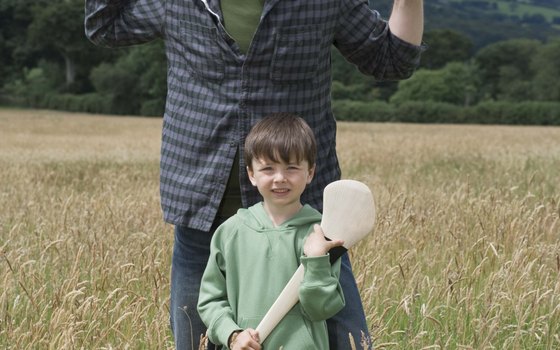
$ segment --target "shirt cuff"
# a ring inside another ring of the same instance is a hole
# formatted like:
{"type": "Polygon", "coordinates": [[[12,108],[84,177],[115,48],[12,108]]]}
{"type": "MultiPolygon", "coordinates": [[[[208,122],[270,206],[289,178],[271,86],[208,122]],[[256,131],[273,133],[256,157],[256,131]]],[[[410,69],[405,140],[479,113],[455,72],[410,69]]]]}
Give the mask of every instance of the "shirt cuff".
{"type": "Polygon", "coordinates": [[[416,45],[408,42],[400,38],[392,33],[389,29],[391,40],[389,45],[392,47],[390,51],[399,53],[397,59],[402,62],[403,65],[407,65],[412,68],[415,68],[419,66],[421,54],[428,48],[423,41],[421,45],[416,45]]]}

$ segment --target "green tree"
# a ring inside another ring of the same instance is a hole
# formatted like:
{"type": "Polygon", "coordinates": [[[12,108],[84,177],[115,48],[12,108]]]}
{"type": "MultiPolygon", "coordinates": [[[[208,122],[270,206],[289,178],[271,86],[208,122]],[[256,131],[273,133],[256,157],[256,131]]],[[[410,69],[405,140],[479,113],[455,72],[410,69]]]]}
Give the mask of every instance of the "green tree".
{"type": "Polygon", "coordinates": [[[11,57],[9,48],[5,38],[3,36],[0,32],[0,89],[7,81],[7,77],[9,74],[9,68],[11,64],[11,57]]]}
{"type": "Polygon", "coordinates": [[[532,68],[535,72],[535,77],[532,84],[535,97],[537,100],[556,101],[560,101],[560,40],[557,39],[545,45],[540,48],[534,57],[531,63],[532,68]]]}
{"type": "Polygon", "coordinates": [[[97,92],[110,99],[114,113],[127,114],[161,115],[163,111],[166,94],[166,62],[165,53],[162,40],[146,44],[132,47],[127,54],[121,57],[114,63],[102,63],[91,71],[90,78],[97,92]]]}
{"type": "Polygon", "coordinates": [[[495,43],[482,48],[475,56],[475,61],[478,67],[478,74],[481,80],[482,93],[491,99],[520,100],[530,100],[532,97],[532,91],[529,87],[534,77],[534,71],[530,62],[538,50],[543,44],[537,40],[525,39],[513,39],[495,43]]]}
{"type": "Polygon", "coordinates": [[[84,6],[82,0],[56,0],[32,7],[33,19],[27,31],[28,42],[35,50],[40,52],[41,58],[61,64],[64,68],[65,85],[63,90],[73,92],[82,92],[87,89],[87,77],[92,61],[97,65],[96,58],[100,56],[101,51],[95,48],[85,37],[83,29],[84,6]]]}
{"type": "Polygon", "coordinates": [[[38,62],[29,54],[31,49],[26,43],[26,37],[27,29],[33,18],[31,11],[31,7],[35,4],[45,4],[47,1],[33,0],[0,0],[0,88],[10,81],[17,79],[21,79],[24,75],[23,68],[31,63],[35,64],[38,62]]]}
{"type": "Polygon", "coordinates": [[[456,61],[461,62],[465,62],[471,57],[473,48],[473,42],[466,36],[456,31],[448,29],[437,29],[425,32],[423,40],[428,47],[428,49],[422,54],[421,61],[421,67],[431,69],[436,69],[441,68],[450,62],[456,61]]]}
{"type": "Polygon", "coordinates": [[[390,102],[400,104],[410,101],[424,101],[443,102],[458,105],[463,105],[467,106],[475,102],[475,94],[477,83],[476,78],[473,74],[473,69],[471,65],[458,62],[451,62],[441,69],[435,70],[419,69],[410,79],[399,82],[397,93],[392,96],[390,102]]]}

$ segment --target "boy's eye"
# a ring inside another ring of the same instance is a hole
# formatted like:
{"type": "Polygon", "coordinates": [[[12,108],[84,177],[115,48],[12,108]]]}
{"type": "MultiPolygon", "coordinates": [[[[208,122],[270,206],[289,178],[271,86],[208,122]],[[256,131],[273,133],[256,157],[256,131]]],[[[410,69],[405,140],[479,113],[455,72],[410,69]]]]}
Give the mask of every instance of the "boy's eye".
{"type": "Polygon", "coordinates": [[[299,169],[303,166],[302,165],[301,163],[290,163],[292,164],[288,164],[288,169],[299,169]]]}

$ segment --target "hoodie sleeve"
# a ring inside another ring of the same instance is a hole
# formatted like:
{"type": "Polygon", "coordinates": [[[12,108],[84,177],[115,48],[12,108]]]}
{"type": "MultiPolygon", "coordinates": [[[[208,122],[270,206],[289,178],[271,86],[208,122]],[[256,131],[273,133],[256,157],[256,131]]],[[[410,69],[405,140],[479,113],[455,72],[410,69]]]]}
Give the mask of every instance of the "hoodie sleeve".
{"type": "Polygon", "coordinates": [[[304,267],[304,278],[299,290],[300,303],[306,317],[313,321],[320,321],[328,319],[334,315],[344,307],[345,303],[343,292],[339,282],[340,268],[341,260],[339,259],[331,266],[328,255],[317,257],[302,257],[301,262],[304,267]]]}
{"type": "Polygon", "coordinates": [[[213,344],[227,346],[228,337],[234,331],[240,329],[234,320],[234,315],[227,297],[227,290],[225,274],[225,269],[224,244],[221,240],[223,230],[218,229],[214,235],[211,242],[211,250],[210,257],[202,278],[198,304],[198,311],[201,318],[208,329],[208,335],[213,344]]]}

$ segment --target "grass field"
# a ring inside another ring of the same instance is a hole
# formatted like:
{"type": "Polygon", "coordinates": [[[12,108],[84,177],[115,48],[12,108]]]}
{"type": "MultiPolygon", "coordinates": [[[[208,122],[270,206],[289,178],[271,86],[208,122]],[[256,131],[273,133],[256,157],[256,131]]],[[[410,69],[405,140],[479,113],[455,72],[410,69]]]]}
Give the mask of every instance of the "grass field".
{"type": "MultiPolygon", "coordinates": [[[[560,127],[530,127],[339,123],[338,150],[344,177],[360,180],[372,187],[377,205],[377,224],[371,237],[351,251],[355,275],[359,285],[372,336],[378,349],[560,349],[560,127]]],[[[168,325],[168,299],[172,228],[161,221],[158,187],[158,168],[161,119],[80,115],[57,112],[0,109],[0,349],[172,349],[172,343],[168,325]]]]}

